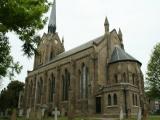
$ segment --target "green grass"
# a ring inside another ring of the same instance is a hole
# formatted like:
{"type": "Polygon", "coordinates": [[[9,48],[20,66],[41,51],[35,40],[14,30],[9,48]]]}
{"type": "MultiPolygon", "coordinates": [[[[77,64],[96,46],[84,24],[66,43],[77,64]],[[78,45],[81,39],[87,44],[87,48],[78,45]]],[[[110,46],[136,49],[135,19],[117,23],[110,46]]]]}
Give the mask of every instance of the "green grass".
{"type": "MultiPolygon", "coordinates": [[[[149,120],[160,120],[160,115],[150,115],[148,119],[149,120]]],[[[98,119],[94,119],[82,117],[79,117],[74,119],[75,120],[82,120],[80,119],[87,120],[98,120],[98,119]]],[[[57,120],[69,120],[65,117],[62,117],[57,120]]],[[[53,117],[52,118],[42,119],[45,120],[54,120],[53,117]]],[[[17,120],[27,120],[24,118],[17,118],[17,120]]],[[[0,118],[0,120],[8,120],[10,119],[4,118],[0,118]]],[[[131,120],[137,120],[135,119],[128,119],[131,120]]],[[[99,119],[99,120],[100,120],[101,119],[99,119]]]]}
{"type": "Polygon", "coordinates": [[[160,120],[160,115],[151,115],[153,116],[149,116],[149,120],[160,120]]]}

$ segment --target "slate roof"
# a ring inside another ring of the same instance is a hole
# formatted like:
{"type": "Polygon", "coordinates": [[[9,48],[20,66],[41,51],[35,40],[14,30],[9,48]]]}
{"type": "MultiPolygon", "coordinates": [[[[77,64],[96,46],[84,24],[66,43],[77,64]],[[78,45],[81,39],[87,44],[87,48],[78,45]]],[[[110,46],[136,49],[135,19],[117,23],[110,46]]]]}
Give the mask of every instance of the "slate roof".
{"type": "Polygon", "coordinates": [[[122,62],[123,61],[131,61],[136,62],[140,64],[141,64],[139,61],[127,53],[122,49],[120,47],[116,46],[111,56],[111,57],[110,63],[122,62]]]}
{"type": "Polygon", "coordinates": [[[68,51],[62,53],[56,56],[51,62],[53,62],[61,59],[72,55],[78,52],[82,51],[91,47],[95,44],[95,45],[100,43],[104,38],[104,35],[103,35],[99,37],[86,43],[79,46],[68,51]]]}
{"type": "Polygon", "coordinates": [[[50,18],[48,26],[56,26],[56,0],[54,0],[53,5],[52,3],[52,8],[50,16],[50,18]]]}

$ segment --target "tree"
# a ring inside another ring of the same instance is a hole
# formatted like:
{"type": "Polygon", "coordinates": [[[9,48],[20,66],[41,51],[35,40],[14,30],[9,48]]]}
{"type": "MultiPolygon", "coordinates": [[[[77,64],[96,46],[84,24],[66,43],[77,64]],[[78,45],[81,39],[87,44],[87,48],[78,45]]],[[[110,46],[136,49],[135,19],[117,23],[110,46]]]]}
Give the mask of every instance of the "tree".
{"type": "Polygon", "coordinates": [[[12,57],[10,54],[10,48],[8,38],[2,33],[0,33],[0,77],[4,76],[2,77],[6,76],[7,72],[8,74],[8,75],[10,78],[11,79],[15,72],[17,73],[21,73],[20,72],[22,68],[22,66],[20,66],[18,62],[16,63],[13,62],[13,58],[12,57]]]}
{"type": "Polygon", "coordinates": [[[147,82],[147,95],[151,98],[156,99],[160,99],[160,43],[158,43],[154,48],[154,49],[151,56],[150,60],[147,67],[147,78],[146,76],[147,82]]]}
{"type": "Polygon", "coordinates": [[[10,54],[10,48],[8,40],[8,38],[3,35],[5,34],[0,33],[0,74],[1,76],[5,76],[7,74],[7,70],[9,67],[11,63],[12,59],[11,55],[10,54]]]}
{"type": "Polygon", "coordinates": [[[7,31],[8,32],[13,31],[18,35],[20,40],[23,42],[23,46],[22,46],[25,56],[26,54],[29,58],[30,57],[36,52],[37,54],[36,48],[40,41],[40,37],[36,35],[36,32],[44,27],[45,24],[48,18],[44,17],[43,18],[43,14],[47,12],[50,4],[47,0],[1,0],[0,5],[0,77],[2,76],[6,76],[7,72],[10,74],[12,76],[14,72],[12,71],[14,71],[18,72],[23,67],[19,66],[18,62],[16,63],[13,62],[13,59],[10,54],[10,48],[9,44],[8,39],[6,36],[7,31]],[[12,72],[8,71],[9,68],[12,72]]]}
{"type": "Polygon", "coordinates": [[[28,55],[29,56],[33,55],[36,50],[36,46],[39,40],[39,37],[35,35],[37,30],[39,30],[43,28],[45,23],[46,23],[47,19],[46,17],[43,17],[43,14],[47,12],[49,7],[49,4],[47,0],[2,0],[0,3],[0,32],[1,32],[5,33],[9,31],[13,31],[17,33],[19,36],[20,40],[21,40],[24,42],[23,47],[24,54],[28,55]]]}
{"type": "Polygon", "coordinates": [[[3,111],[10,108],[10,109],[17,108],[18,106],[19,92],[23,90],[24,88],[24,83],[17,81],[12,81],[12,82],[8,84],[7,89],[3,89],[1,92],[0,97],[0,107],[2,111],[3,111]]]}

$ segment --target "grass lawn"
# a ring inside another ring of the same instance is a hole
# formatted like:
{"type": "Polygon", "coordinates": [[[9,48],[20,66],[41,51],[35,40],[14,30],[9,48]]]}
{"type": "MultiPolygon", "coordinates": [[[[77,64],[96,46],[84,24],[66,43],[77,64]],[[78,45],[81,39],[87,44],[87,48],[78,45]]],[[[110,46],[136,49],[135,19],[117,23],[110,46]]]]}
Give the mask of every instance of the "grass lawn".
{"type": "MultiPolygon", "coordinates": [[[[151,115],[149,116],[148,120],[160,120],[160,115],[151,115]]],[[[83,120],[98,120],[98,119],[91,119],[91,118],[83,118],[83,117],[76,118],[74,120],[80,120],[83,119],[83,120]]],[[[64,117],[59,118],[58,120],[68,120],[67,118],[64,117]]],[[[17,118],[17,120],[27,120],[25,118],[17,118]]],[[[54,118],[47,118],[47,119],[43,119],[43,120],[54,120],[54,118]]],[[[0,118],[0,120],[10,120],[6,118],[0,118]]],[[[136,120],[136,119],[129,119],[129,120],[136,120]]],[[[100,119],[99,119],[100,120],[100,119]]]]}

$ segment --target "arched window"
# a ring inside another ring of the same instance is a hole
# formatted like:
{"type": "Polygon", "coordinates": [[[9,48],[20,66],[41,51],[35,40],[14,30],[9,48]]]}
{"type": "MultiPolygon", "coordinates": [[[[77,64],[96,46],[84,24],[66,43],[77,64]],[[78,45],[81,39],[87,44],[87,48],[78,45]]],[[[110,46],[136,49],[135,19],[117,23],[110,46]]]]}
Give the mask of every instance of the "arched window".
{"type": "Polygon", "coordinates": [[[128,82],[126,80],[126,75],[127,74],[123,73],[123,78],[124,82],[128,82]]]}
{"type": "Polygon", "coordinates": [[[113,95],[114,105],[117,105],[117,95],[115,94],[113,95]]]}
{"type": "Polygon", "coordinates": [[[132,94],[132,97],[133,105],[135,105],[134,94],[132,94]]]}
{"type": "Polygon", "coordinates": [[[108,98],[108,106],[111,106],[111,95],[109,93],[108,98]]]}
{"type": "Polygon", "coordinates": [[[65,79],[63,74],[62,76],[62,100],[66,99],[65,98],[64,96],[65,92],[65,79]]]}
{"type": "Polygon", "coordinates": [[[63,89],[62,92],[63,90],[62,97],[63,100],[68,100],[68,95],[70,84],[70,74],[66,68],[65,71],[65,72],[63,76],[62,75],[63,87],[62,87],[63,89]]]}
{"type": "Polygon", "coordinates": [[[82,66],[82,70],[80,80],[80,92],[81,96],[80,94],[81,98],[87,98],[88,96],[88,85],[89,73],[88,66],[87,68],[83,62],[82,66]]]}
{"type": "Polygon", "coordinates": [[[50,60],[54,59],[53,58],[53,51],[51,51],[50,54],[50,60]]]}
{"type": "Polygon", "coordinates": [[[51,79],[49,79],[49,87],[50,85],[49,94],[49,101],[52,102],[53,100],[53,95],[55,92],[55,78],[52,72],[51,77],[51,79]]]}
{"type": "Polygon", "coordinates": [[[83,94],[82,93],[82,85],[83,87],[82,82],[82,77],[80,69],[78,72],[79,76],[79,98],[82,98],[83,94]]]}
{"type": "Polygon", "coordinates": [[[50,48],[50,52],[49,59],[52,60],[55,56],[55,52],[53,46],[50,48]]]}
{"type": "Polygon", "coordinates": [[[115,83],[118,83],[118,78],[117,74],[114,75],[115,83]]]}
{"type": "Polygon", "coordinates": [[[135,97],[135,105],[138,106],[138,99],[136,94],[135,97]]]}
{"type": "Polygon", "coordinates": [[[38,82],[38,83],[37,94],[38,92],[37,97],[37,102],[40,103],[41,102],[41,98],[43,93],[43,80],[41,76],[39,81],[38,82]]]}
{"type": "Polygon", "coordinates": [[[135,74],[132,74],[132,80],[134,86],[135,83],[135,74]]]}

